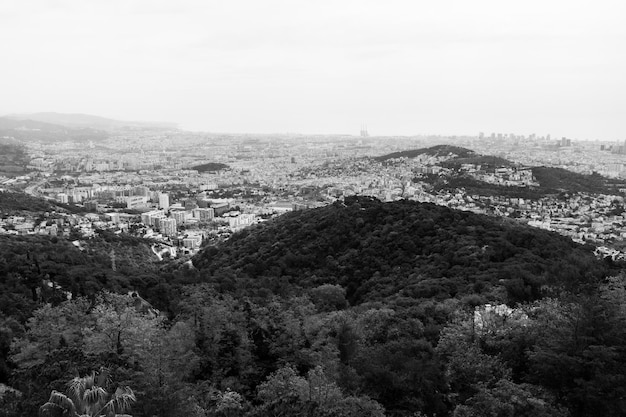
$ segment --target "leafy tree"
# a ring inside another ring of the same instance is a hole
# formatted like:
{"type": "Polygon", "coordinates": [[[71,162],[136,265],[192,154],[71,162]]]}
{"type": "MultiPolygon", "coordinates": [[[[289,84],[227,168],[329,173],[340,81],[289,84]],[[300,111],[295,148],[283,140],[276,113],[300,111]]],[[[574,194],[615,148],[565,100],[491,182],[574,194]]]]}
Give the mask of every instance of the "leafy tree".
{"type": "Polygon", "coordinates": [[[600,295],[585,295],[562,300],[543,300],[537,304],[533,325],[538,333],[537,343],[529,353],[530,364],[529,381],[544,386],[555,395],[558,401],[569,408],[573,416],[591,416],[600,414],[606,416],[621,416],[626,412],[626,338],[626,324],[623,313],[624,301],[619,298],[624,290],[624,280],[610,280],[607,285],[600,289],[600,295]]]}
{"type": "Polygon", "coordinates": [[[68,395],[53,390],[48,401],[40,409],[39,415],[43,417],[78,416],[84,417],[119,416],[129,410],[131,406],[136,400],[135,395],[128,386],[118,386],[112,394],[107,389],[110,385],[108,372],[104,370],[98,373],[94,372],[90,375],[83,377],[76,377],[68,383],[68,395]]]}
{"type": "Polygon", "coordinates": [[[19,367],[26,368],[44,363],[48,355],[57,349],[64,347],[77,348],[82,346],[84,329],[89,327],[92,323],[88,314],[90,302],[83,298],[69,300],[55,307],[49,304],[43,306],[36,310],[26,325],[27,330],[23,337],[15,339],[12,345],[13,354],[11,358],[19,367]]]}
{"type": "Polygon", "coordinates": [[[287,366],[276,371],[263,383],[259,385],[257,397],[262,403],[251,415],[301,415],[312,416],[316,415],[325,416],[344,416],[349,417],[353,416],[380,417],[384,416],[384,410],[381,405],[367,397],[345,396],[341,390],[333,380],[329,378],[320,366],[313,368],[307,373],[306,378],[299,375],[293,367],[287,366]],[[298,404],[297,411],[291,408],[294,404],[298,404]]]}
{"type": "Polygon", "coordinates": [[[345,297],[345,289],[337,285],[329,284],[325,284],[315,288],[310,291],[312,300],[320,312],[327,311],[332,311],[344,309],[347,305],[347,301],[345,297]]]}
{"type": "Polygon", "coordinates": [[[151,343],[157,338],[162,325],[162,318],[149,311],[143,312],[136,304],[134,299],[126,295],[120,295],[108,292],[104,292],[97,297],[96,304],[89,314],[94,324],[84,329],[85,335],[85,352],[92,354],[112,354],[129,359],[135,363],[147,353],[151,343]]]}
{"type": "Polygon", "coordinates": [[[195,335],[192,325],[185,321],[178,321],[168,329],[160,329],[143,349],[142,354],[138,357],[140,368],[133,380],[133,386],[142,393],[146,401],[138,402],[135,409],[144,415],[169,416],[175,416],[181,413],[192,414],[195,402],[188,397],[197,391],[191,382],[196,368],[199,366],[201,359],[196,352],[195,335]]]}
{"type": "Polygon", "coordinates": [[[503,378],[491,387],[481,386],[477,394],[468,400],[466,404],[457,406],[454,410],[453,417],[498,417],[502,416],[513,417],[568,417],[567,411],[552,404],[550,399],[540,388],[525,384],[517,384],[503,378]]]}

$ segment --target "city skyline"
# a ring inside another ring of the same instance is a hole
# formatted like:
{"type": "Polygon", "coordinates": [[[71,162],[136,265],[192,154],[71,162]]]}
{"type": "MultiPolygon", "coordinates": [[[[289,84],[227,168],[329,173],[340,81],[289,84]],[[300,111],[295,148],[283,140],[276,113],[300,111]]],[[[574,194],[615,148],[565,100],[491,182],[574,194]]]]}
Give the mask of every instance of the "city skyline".
{"type": "Polygon", "coordinates": [[[358,134],[358,126],[365,124],[371,136],[436,134],[453,135],[499,132],[512,132],[587,140],[619,141],[626,139],[626,128],[620,117],[626,105],[626,59],[620,51],[626,46],[626,30],[619,21],[626,7],[617,1],[587,2],[530,2],[508,6],[494,1],[426,3],[395,1],[383,5],[376,2],[236,2],[222,3],[190,1],[174,4],[162,1],[108,2],[104,3],[69,1],[44,2],[35,0],[0,4],[0,51],[6,63],[1,72],[0,85],[6,98],[0,106],[0,114],[48,111],[93,114],[116,119],[173,122],[188,130],[242,133],[283,133],[358,134]]]}

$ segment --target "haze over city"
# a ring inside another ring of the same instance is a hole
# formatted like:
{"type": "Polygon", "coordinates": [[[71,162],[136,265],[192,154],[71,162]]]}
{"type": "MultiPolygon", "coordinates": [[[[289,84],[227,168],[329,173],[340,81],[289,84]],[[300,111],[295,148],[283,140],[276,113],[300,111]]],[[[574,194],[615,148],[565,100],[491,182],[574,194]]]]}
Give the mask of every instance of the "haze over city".
{"type": "Polygon", "coordinates": [[[0,87],[3,92],[0,114],[48,111],[93,114],[120,119],[176,122],[184,129],[218,132],[288,132],[358,134],[359,125],[366,122],[372,135],[475,134],[479,131],[549,134],[583,139],[624,140],[626,132],[622,117],[626,102],[626,29],[622,23],[626,6],[620,1],[527,1],[513,4],[492,0],[428,2],[322,1],[111,1],[103,2],[26,0],[0,3],[0,53],[3,58],[0,87]]]}
{"type": "Polygon", "coordinates": [[[626,53],[623,2],[455,0],[429,1],[253,0],[3,0],[0,9],[0,417],[408,417],[569,417],[626,416],[626,53]]]}

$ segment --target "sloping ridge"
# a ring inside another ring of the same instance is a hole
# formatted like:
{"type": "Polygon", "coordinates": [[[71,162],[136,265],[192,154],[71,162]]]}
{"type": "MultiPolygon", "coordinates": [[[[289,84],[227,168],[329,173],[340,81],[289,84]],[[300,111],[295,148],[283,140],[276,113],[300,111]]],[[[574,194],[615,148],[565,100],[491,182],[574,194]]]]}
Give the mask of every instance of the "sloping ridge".
{"type": "Polygon", "coordinates": [[[71,128],[89,128],[105,130],[112,130],[127,127],[158,128],[176,128],[176,124],[172,123],[162,122],[123,121],[97,116],[85,114],[71,114],[51,112],[39,112],[41,113],[23,114],[14,114],[6,116],[6,118],[17,120],[29,120],[44,123],[59,125],[71,128]]]}
{"type": "Polygon", "coordinates": [[[39,141],[46,142],[69,141],[97,141],[106,139],[110,135],[103,131],[89,127],[75,126],[68,126],[30,119],[20,119],[5,117],[0,117],[0,137],[5,137],[12,138],[19,142],[22,141],[39,141]]]}
{"type": "Polygon", "coordinates": [[[404,158],[414,158],[420,155],[425,154],[432,156],[444,156],[453,155],[460,158],[468,158],[477,155],[474,151],[469,149],[450,145],[437,145],[432,147],[396,152],[380,156],[374,159],[380,162],[383,162],[390,159],[406,157],[404,158]]]}
{"type": "Polygon", "coordinates": [[[595,259],[590,248],[579,245],[561,236],[508,221],[430,204],[407,201],[384,203],[372,198],[354,197],[322,208],[290,213],[257,227],[245,230],[218,246],[206,248],[194,258],[194,264],[200,269],[204,280],[221,286],[225,277],[236,277],[250,291],[284,291],[310,288],[328,283],[343,286],[352,304],[394,297],[428,298],[443,299],[478,293],[486,301],[505,301],[511,303],[537,299],[558,288],[575,286],[598,279],[606,274],[606,266],[595,259]]]}

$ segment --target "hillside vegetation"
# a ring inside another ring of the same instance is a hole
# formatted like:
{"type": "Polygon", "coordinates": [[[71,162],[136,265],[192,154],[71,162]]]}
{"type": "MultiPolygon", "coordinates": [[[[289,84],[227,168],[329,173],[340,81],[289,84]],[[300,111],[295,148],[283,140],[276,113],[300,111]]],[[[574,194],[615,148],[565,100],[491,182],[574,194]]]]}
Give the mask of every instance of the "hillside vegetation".
{"type": "Polygon", "coordinates": [[[19,214],[23,212],[28,212],[40,214],[44,212],[56,211],[74,213],[85,212],[84,208],[79,206],[61,203],[55,201],[31,196],[20,192],[6,191],[0,191],[0,214],[9,215],[19,214]]]}
{"type": "Polygon", "coordinates": [[[562,191],[567,192],[579,192],[605,194],[616,193],[620,183],[622,188],[626,185],[626,181],[611,180],[596,173],[590,175],[580,174],[561,168],[540,166],[532,168],[533,175],[544,189],[556,192],[562,191]]]}
{"type": "Polygon", "coordinates": [[[147,240],[100,230],[94,238],[73,243],[62,238],[41,236],[0,236],[0,382],[12,388],[0,390],[0,417],[73,415],[66,401],[53,402],[69,394],[68,383],[78,376],[99,375],[100,395],[82,396],[81,404],[95,403],[108,393],[133,392],[130,414],[136,417],[255,417],[288,416],[317,417],[513,416],[568,417],[623,416],[626,412],[626,274],[593,256],[590,247],[577,245],[561,236],[494,218],[406,200],[386,204],[374,199],[353,197],[327,207],[291,213],[235,234],[230,240],[204,250],[193,259],[196,268],[173,261],[156,261],[147,240]]]}
{"type": "Polygon", "coordinates": [[[384,155],[374,158],[376,161],[383,162],[391,159],[402,158],[414,158],[420,155],[439,156],[451,156],[459,158],[470,158],[477,155],[474,151],[464,148],[451,145],[437,145],[432,147],[396,152],[384,155]]]}
{"type": "Polygon", "coordinates": [[[16,175],[20,175],[24,172],[29,161],[29,158],[24,147],[18,144],[10,143],[3,143],[0,138],[0,175],[12,176],[16,175]]]}
{"type": "Polygon", "coordinates": [[[486,196],[503,196],[516,198],[535,199],[564,192],[574,193],[619,194],[619,188],[626,188],[626,181],[606,178],[596,173],[590,174],[580,174],[562,168],[541,166],[532,167],[532,172],[539,186],[521,187],[507,186],[485,182],[471,177],[468,173],[461,170],[462,165],[469,164],[479,166],[482,171],[493,173],[496,168],[513,167],[518,165],[501,157],[479,154],[469,149],[450,145],[438,145],[433,147],[397,152],[374,158],[378,162],[385,163],[402,158],[415,158],[422,155],[445,157],[438,165],[451,171],[438,175],[426,175],[413,180],[417,182],[423,181],[432,185],[436,191],[441,190],[452,191],[462,187],[467,193],[486,196]]]}
{"type": "Polygon", "coordinates": [[[224,287],[223,275],[234,274],[246,289],[257,288],[261,293],[269,288],[277,292],[288,288],[310,288],[324,284],[339,285],[346,289],[349,301],[354,304],[391,298],[440,299],[476,294],[488,301],[515,303],[537,299],[562,287],[597,280],[608,271],[597,261],[589,248],[582,247],[559,235],[513,223],[431,204],[403,201],[385,203],[369,198],[349,198],[346,202],[308,211],[287,214],[268,224],[236,234],[220,247],[209,247],[193,260],[209,282],[216,280],[224,287]]]}
{"type": "Polygon", "coordinates": [[[207,163],[205,164],[197,165],[190,168],[190,169],[195,170],[202,173],[203,172],[213,172],[228,169],[229,167],[230,166],[220,163],[207,163]]]}

